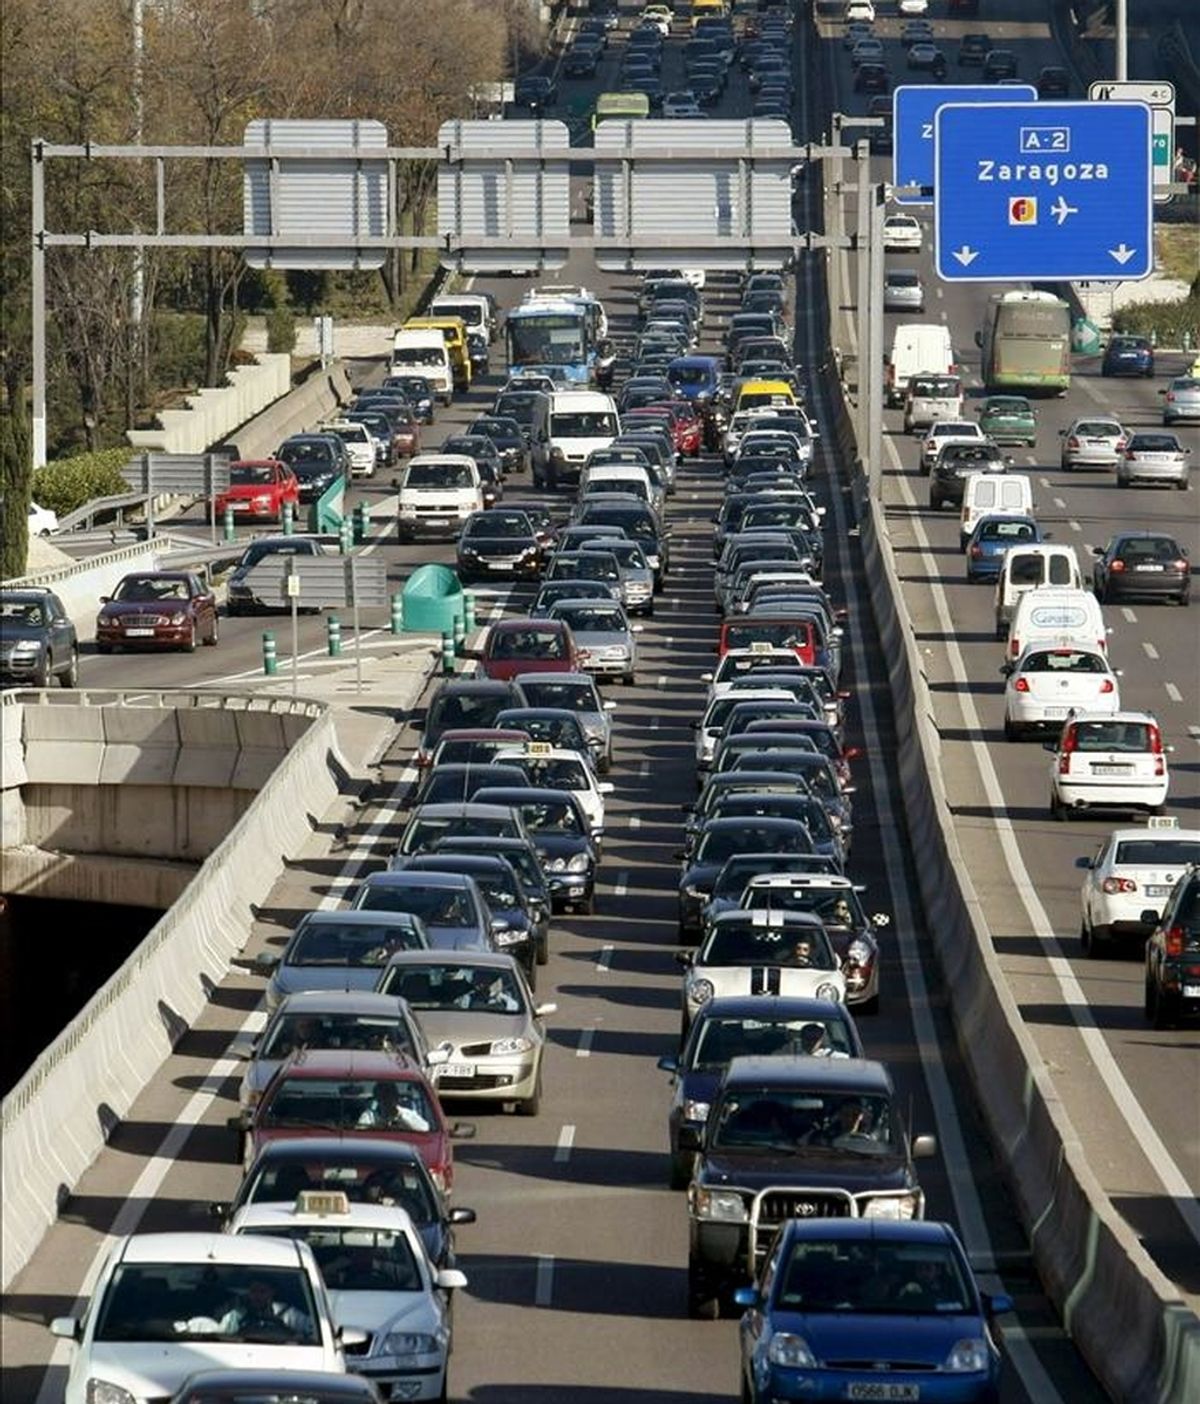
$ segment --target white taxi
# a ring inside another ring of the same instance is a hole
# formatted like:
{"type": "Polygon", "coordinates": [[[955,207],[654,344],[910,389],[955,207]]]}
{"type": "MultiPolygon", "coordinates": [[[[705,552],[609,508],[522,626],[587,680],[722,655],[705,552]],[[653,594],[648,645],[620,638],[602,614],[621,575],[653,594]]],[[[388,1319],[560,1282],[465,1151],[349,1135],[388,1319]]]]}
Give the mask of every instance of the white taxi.
{"type": "Polygon", "coordinates": [[[1123,937],[1142,941],[1152,928],[1143,918],[1145,911],[1160,911],[1178,879],[1191,864],[1200,863],[1200,829],[1181,829],[1175,816],[1151,817],[1146,828],[1122,828],[1111,833],[1093,857],[1080,857],[1075,864],[1087,873],[1081,888],[1080,940],[1085,953],[1094,957],[1103,954],[1109,943],[1123,937]]]}
{"type": "Polygon", "coordinates": [[[1007,741],[1017,740],[1032,730],[1049,726],[1059,727],[1075,711],[1112,715],[1120,710],[1118,673],[1113,670],[1104,652],[1098,646],[1066,640],[1060,643],[1033,644],[1023,650],[1015,665],[1004,664],[999,671],[1007,675],[1004,697],[1004,734],[1007,741]]]}
{"type": "Polygon", "coordinates": [[[466,1286],[466,1277],[459,1269],[434,1269],[407,1211],[395,1205],[352,1203],[343,1191],[310,1190],[301,1192],[293,1206],[268,1203],[250,1203],[235,1215],[227,1232],[246,1238],[292,1239],[311,1248],[331,1300],[334,1319],[344,1328],[351,1327],[365,1337],[362,1349],[348,1353],[348,1367],[374,1381],[385,1400],[438,1400],[446,1398],[447,1363],[451,1344],[451,1321],[446,1293],[466,1286]]]}
{"type": "Polygon", "coordinates": [[[522,746],[502,747],[495,752],[495,764],[515,764],[525,772],[533,786],[569,791],[574,794],[587,819],[592,837],[598,847],[602,841],[605,825],[605,796],[614,792],[613,782],[599,780],[589,762],[576,751],[548,743],[531,741],[522,746]]]}
{"type": "Polygon", "coordinates": [[[1164,744],[1158,719],[1151,713],[1125,711],[1097,716],[1081,711],[1068,719],[1057,741],[1046,741],[1045,748],[1055,756],[1050,768],[1050,810],[1052,817],[1065,821],[1073,812],[1095,807],[1155,811],[1166,801],[1169,785],[1167,755],[1173,748],[1164,744]]]}

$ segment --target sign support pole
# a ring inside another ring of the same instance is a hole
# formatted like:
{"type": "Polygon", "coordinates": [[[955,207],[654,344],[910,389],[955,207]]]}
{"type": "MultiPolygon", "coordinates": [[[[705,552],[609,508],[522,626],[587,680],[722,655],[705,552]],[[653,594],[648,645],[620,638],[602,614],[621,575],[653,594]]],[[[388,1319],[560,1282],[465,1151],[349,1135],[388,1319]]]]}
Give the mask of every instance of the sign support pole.
{"type": "Polygon", "coordinates": [[[871,354],[866,394],[868,433],[867,440],[871,496],[878,502],[882,497],[883,371],[883,344],[884,332],[883,311],[885,259],[883,245],[883,229],[886,205],[886,186],[876,183],[871,193],[869,246],[870,258],[870,273],[867,299],[871,354]]]}
{"type": "Polygon", "coordinates": [[[860,139],[854,146],[858,163],[857,246],[857,308],[858,364],[856,374],[856,403],[857,437],[860,453],[867,454],[870,435],[867,389],[878,350],[871,343],[871,325],[868,313],[870,290],[871,228],[872,184],[870,178],[870,149],[868,140],[860,139]]]}

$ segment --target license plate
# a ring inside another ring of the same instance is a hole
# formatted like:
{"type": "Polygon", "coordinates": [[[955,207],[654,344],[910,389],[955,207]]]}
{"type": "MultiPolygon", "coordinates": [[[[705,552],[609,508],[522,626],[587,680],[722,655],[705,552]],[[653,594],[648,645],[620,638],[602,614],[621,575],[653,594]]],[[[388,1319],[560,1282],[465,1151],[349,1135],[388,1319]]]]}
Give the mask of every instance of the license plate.
{"type": "Polygon", "coordinates": [[[1136,572],[1163,572],[1165,568],[1162,564],[1157,564],[1152,563],[1148,564],[1140,564],[1135,567],[1136,572]]]}
{"type": "Polygon", "coordinates": [[[156,632],[153,628],[126,628],[124,632],[127,637],[139,637],[152,638],[156,632]]]}
{"type": "Polygon", "coordinates": [[[510,570],[514,569],[514,563],[505,561],[494,561],[490,563],[490,568],[497,570],[510,570]]]}
{"type": "Polygon", "coordinates": [[[1183,985],[1183,997],[1189,999],[1200,998],[1200,984],[1183,985]]]}
{"type": "Polygon", "coordinates": [[[251,504],[247,501],[241,500],[236,500],[231,503],[233,509],[235,512],[248,510],[251,504]]]}
{"type": "Polygon", "coordinates": [[[448,525],[451,520],[447,517],[424,516],[418,519],[427,524],[441,526],[448,525]]]}
{"type": "Polygon", "coordinates": [[[1090,771],[1094,775],[1126,775],[1131,773],[1133,769],[1132,765],[1120,764],[1105,765],[1101,764],[1093,764],[1090,771]]]}
{"type": "Polygon", "coordinates": [[[476,1073],[476,1065],[472,1063],[448,1063],[441,1066],[440,1079],[464,1079],[473,1078],[476,1073]]]}
{"type": "Polygon", "coordinates": [[[1055,706],[1049,706],[1044,708],[1044,716],[1047,718],[1058,718],[1065,717],[1069,710],[1067,707],[1055,706]]]}
{"type": "Polygon", "coordinates": [[[1146,885],[1143,890],[1146,897],[1164,897],[1170,894],[1171,888],[1169,885],[1146,885]]]}
{"type": "Polygon", "coordinates": [[[882,1382],[864,1382],[847,1385],[847,1399],[858,1401],[911,1401],[920,1399],[920,1385],[882,1382]]]}

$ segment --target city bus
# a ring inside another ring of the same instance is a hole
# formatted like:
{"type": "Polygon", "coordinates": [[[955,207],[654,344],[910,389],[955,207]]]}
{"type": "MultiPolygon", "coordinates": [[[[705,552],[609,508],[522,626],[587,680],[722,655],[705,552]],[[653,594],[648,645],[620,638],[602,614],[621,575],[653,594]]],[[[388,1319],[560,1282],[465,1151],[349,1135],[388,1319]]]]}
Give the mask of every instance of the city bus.
{"type": "Polygon", "coordinates": [[[543,369],[554,378],[585,387],[590,382],[595,354],[595,338],[592,331],[592,315],[586,303],[567,299],[537,298],[523,303],[508,312],[505,324],[505,336],[509,371],[543,369]]]}
{"type": "Polygon", "coordinates": [[[603,92],[598,95],[592,118],[592,126],[593,130],[604,121],[612,119],[629,119],[648,118],[650,114],[650,100],[646,93],[631,92],[603,92]]]}
{"type": "Polygon", "coordinates": [[[981,349],[981,379],[986,390],[1064,394],[1070,386],[1070,345],[1071,321],[1069,305],[1052,293],[1040,291],[1013,291],[992,295],[988,301],[983,329],[976,333],[976,343],[981,349]]]}

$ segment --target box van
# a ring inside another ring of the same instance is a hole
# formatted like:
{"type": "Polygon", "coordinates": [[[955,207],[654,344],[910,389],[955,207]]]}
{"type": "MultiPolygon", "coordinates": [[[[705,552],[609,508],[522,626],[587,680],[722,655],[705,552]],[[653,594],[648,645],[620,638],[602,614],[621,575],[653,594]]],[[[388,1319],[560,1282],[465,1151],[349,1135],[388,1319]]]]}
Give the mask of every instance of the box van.
{"type": "Polygon", "coordinates": [[[960,550],[964,551],[976,524],[982,516],[990,514],[1033,515],[1032,482],[1026,475],[982,472],[969,474],[965,480],[960,515],[960,550]]]}
{"type": "Polygon", "coordinates": [[[899,408],[907,394],[912,377],[920,374],[950,376],[957,374],[950,329],[942,323],[903,323],[896,327],[891,354],[887,358],[885,368],[885,391],[888,405],[899,408]]]}
{"type": "Polygon", "coordinates": [[[556,392],[546,396],[545,421],[536,426],[531,446],[534,483],[554,490],[561,485],[577,483],[582,469],[590,453],[596,449],[609,446],[620,431],[619,417],[614,400],[609,395],[595,391],[576,390],[556,392]]]}
{"type": "Polygon", "coordinates": [[[410,329],[406,327],[395,332],[391,362],[391,374],[420,375],[429,381],[434,392],[445,406],[450,406],[453,390],[453,373],[448,348],[440,331],[410,329]]]}
{"type": "Polygon", "coordinates": [[[1003,555],[994,598],[996,640],[1002,640],[1006,637],[1019,597],[1028,591],[1048,586],[1079,590],[1083,588],[1082,574],[1074,548],[1065,544],[1041,544],[1013,547],[1003,555]]]}
{"type": "Polygon", "coordinates": [[[404,329],[438,330],[443,336],[449,355],[455,389],[463,393],[470,389],[472,377],[471,364],[465,326],[461,318],[445,316],[411,317],[404,325],[404,329]]]}
{"type": "Polygon", "coordinates": [[[485,334],[489,343],[495,340],[497,333],[490,301],[485,295],[463,293],[438,296],[431,301],[428,316],[438,319],[456,317],[461,320],[468,332],[475,331],[485,334]]]}
{"type": "Polygon", "coordinates": [[[963,395],[961,380],[955,375],[933,375],[919,374],[910,379],[904,407],[904,430],[909,433],[926,428],[938,421],[962,419],[963,395]]]}
{"type": "Polygon", "coordinates": [[[1041,587],[1024,593],[1018,599],[1011,626],[1005,654],[1006,664],[1011,667],[1025,650],[1036,644],[1079,643],[1107,652],[1108,630],[1104,623],[1099,603],[1089,590],[1041,587]]]}

